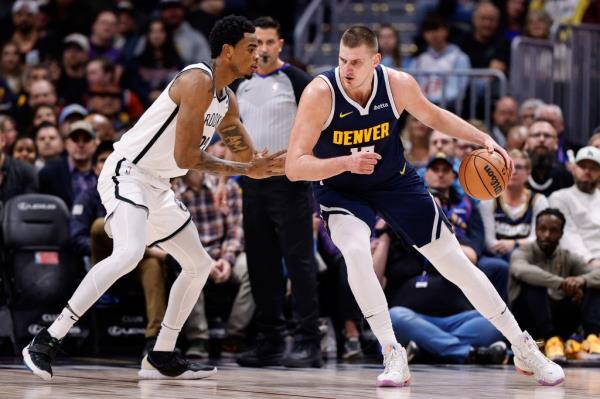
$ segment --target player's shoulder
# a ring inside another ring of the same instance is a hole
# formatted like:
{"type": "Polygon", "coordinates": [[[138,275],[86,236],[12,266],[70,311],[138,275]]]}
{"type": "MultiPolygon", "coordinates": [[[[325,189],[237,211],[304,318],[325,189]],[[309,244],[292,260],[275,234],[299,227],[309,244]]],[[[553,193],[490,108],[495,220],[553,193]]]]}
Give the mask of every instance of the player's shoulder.
{"type": "Polygon", "coordinates": [[[403,71],[382,66],[382,68],[387,75],[390,81],[399,84],[412,84],[414,78],[409,74],[403,71]]]}

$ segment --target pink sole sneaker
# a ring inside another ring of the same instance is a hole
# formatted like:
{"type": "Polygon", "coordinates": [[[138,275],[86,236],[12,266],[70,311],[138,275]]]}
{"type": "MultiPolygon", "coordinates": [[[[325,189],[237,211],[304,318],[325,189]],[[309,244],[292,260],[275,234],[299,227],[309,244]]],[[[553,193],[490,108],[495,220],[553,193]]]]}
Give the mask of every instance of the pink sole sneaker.
{"type": "MultiPolygon", "coordinates": [[[[541,380],[537,380],[538,384],[542,385],[543,386],[554,386],[560,384],[564,382],[564,378],[562,378],[558,380],[553,382],[549,382],[541,380]]],[[[525,371],[518,368],[516,368],[517,372],[520,374],[527,376],[531,376],[535,373],[525,371]]]]}
{"type": "Polygon", "coordinates": [[[377,387],[405,387],[410,385],[410,379],[402,383],[397,383],[391,380],[385,380],[377,381],[376,384],[377,387]]]}

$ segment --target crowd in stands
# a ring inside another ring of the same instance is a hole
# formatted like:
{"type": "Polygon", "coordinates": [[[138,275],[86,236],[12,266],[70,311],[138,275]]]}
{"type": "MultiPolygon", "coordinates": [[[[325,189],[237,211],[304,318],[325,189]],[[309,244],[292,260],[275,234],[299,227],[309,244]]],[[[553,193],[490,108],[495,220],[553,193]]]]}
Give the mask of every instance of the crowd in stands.
{"type": "MultiPolygon", "coordinates": [[[[0,201],[5,203],[20,194],[41,193],[60,197],[71,211],[71,250],[81,262],[82,273],[110,254],[113,243],[104,230],[105,212],[95,185],[112,145],[139,117],[185,64],[211,61],[207,38],[213,23],[226,13],[225,0],[131,2],[127,1],[85,1],[19,0],[0,5],[0,18],[5,15],[0,33],[0,201]]],[[[546,354],[554,360],[585,359],[600,354],[600,127],[589,133],[589,143],[572,143],[560,107],[533,98],[519,103],[511,96],[496,98],[490,127],[479,120],[469,121],[509,150],[516,167],[505,191],[495,200],[479,201],[465,195],[457,180],[459,162],[478,146],[432,130],[411,116],[403,119],[402,140],[408,160],[415,166],[452,226],[468,259],[485,273],[514,312],[518,322],[535,337],[545,341],[546,354]]],[[[372,235],[374,267],[387,296],[397,340],[408,347],[409,359],[458,363],[506,363],[508,348],[495,328],[474,309],[459,289],[443,278],[423,257],[401,240],[381,219],[372,235]]],[[[419,53],[407,60],[400,57],[398,34],[391,25],[382,26],[378,33],[383,65],[400,68],[448,71],[473,68],[491,68],[510,74],[510,41],[520,35],[547,39],[553,24],[561,21],[600,22],[600,1],[507,0],[503,1],[427,1],[420,12],[419,53]]],[[[183,207],[189,208],[205,248],[216,261],[207,285],[186,326],[183,345],[190,357],[208,357],[209,329],[219,328],[228,350],[237,351],[251,340],[255,303],[246,262],[242,194],[237,178],[227,181],[225,205],[214,202],[218,178],[198,171],[192,171],[171,183],[183,207]],[[211,303],[227,309],[216,316],[206,311],[211,303]]],[[[307,208],[313,215],[313,242],[321,317],[331,319],[338,341],[338,355],[345,360],[361,359],[370,340],[360,311],[349,290],[343,257],[331,241],[317,212],[307,208]]],[[[147,349],[152,346],[165,311],[169,281],[166,270],[177,266],[173,258],[157,247],[148,248],[136,271],[145,299],[147,349]]],[[[449,110],[466,86],[466,80],[456,77],[444,81],[434,76],[418,80],[429,100],[439,105],[444,91],[449,110]]],[[[216,139],[207,150],[223,158],[226,146],[216,139]]],[[[236,11],[249,12],[251,2],[235,1],[236,11]]],[[[287,312],[289,329],[294,329],[293,312],[287,312]]]]}

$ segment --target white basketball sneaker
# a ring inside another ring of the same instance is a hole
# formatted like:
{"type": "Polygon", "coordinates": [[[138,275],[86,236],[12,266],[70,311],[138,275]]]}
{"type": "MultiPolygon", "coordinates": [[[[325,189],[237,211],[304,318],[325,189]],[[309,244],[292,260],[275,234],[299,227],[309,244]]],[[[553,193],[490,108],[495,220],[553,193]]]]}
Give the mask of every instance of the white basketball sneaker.
{"type": "Polygon", "coordinates": [[[406,351],[399,343],[394,345],[388,345],[384,351],[384,371],[377,378],[376,385],[379,387],[399,387],[408,386],[410,383],[410,372],[408,366],[406,351]]]}
{"type": "Polygon", "coordinates": [[[546,357],[539,349],[536,343],[529,334],[525,330],[517,343],[512,345],[512,349],[514,353],[514,363],[517,370],[521,373],[530,376],[534,376],[537,382],[542,385],[553,386],[562,383],[565,378],[564,370],[558,365],[546,357]]]}

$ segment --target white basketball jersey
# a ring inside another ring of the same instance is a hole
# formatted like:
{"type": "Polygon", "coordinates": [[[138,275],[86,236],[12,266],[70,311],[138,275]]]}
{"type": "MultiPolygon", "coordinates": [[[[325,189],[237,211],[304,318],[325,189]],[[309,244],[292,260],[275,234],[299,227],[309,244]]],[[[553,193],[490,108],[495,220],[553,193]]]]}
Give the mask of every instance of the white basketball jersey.
{"type": "MultiPolygon", "coordinates": [[[[115,151],[134,164],[146,170],[159,177],[170,178],[184,175],[188,171],[178,167],[174,157],[176,118],[179,107],[169,96],[169,90],[173,82],[172,80],[160,95],[132,128],[124,134],[114,146],[115,151]]],[[[204,115],[198,115],[204,119],[203,137],[200,143],[200,150],[204,150],[208,147],[216,128],[222,120],[228,110],[229,102],[228,92],[224,89],[221,99],[215,92],[211,103],[204,115]]],[[[188,65],[182,72],[190,69],[197,68],[205,71],[212,77],[212,71],[210,67],[203,63],[188,65]]]]}

